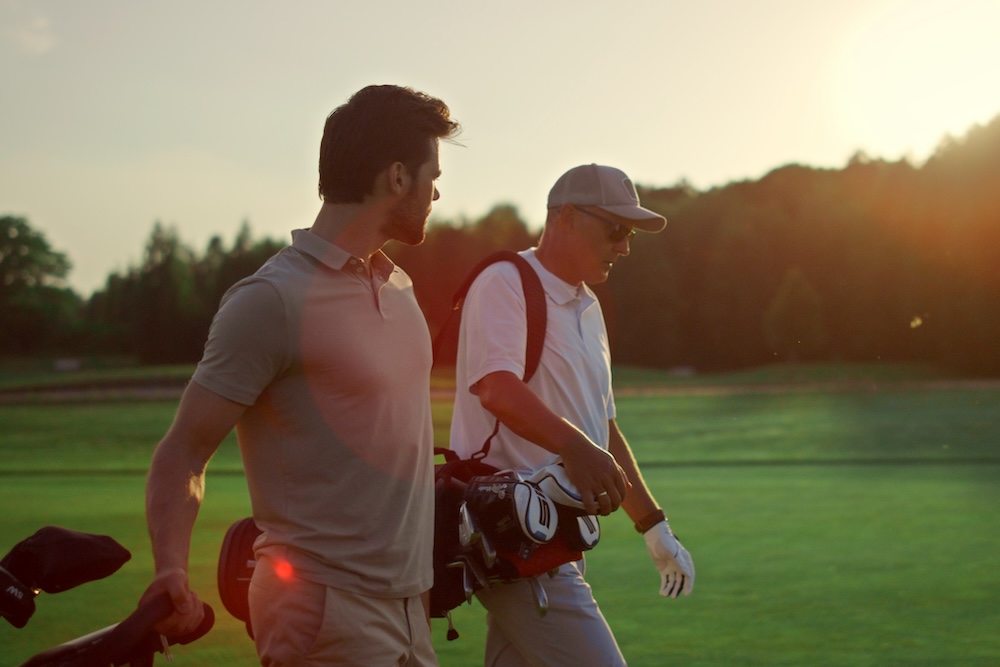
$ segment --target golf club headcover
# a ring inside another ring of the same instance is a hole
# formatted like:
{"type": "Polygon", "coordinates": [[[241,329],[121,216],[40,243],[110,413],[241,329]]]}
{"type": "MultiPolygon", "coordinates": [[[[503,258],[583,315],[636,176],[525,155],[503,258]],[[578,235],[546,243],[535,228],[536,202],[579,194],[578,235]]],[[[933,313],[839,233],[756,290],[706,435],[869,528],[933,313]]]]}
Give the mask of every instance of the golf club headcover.
{"type": "Polygon", "coordinates": [[[548,497],[556,503],[559,516],[559,524],[558,531],[560,535],[573,550],[583,551],[592,549],[600,540],[600,526],[597,516],[586,515],[581,496],[567,476],[564,465],[560,460],[536,470],[526,481],[536,485],[548,497]]]}
{"type": "Polygon", "coordinates": [[[36,610],[34,599],[37,593],[4,568],[0,567],[0,615],[16,628],[23,628],[36,610]]]}
{"type": "Polygon", "coordinates": [[[51,594],[61,592],[88,582],[104,578],[114,573],[131,558],[131,553],[111,537],[80,532],[48,525],[19,543],[0,562],[1,566],[31,589],[39,589],[51,594]]]}
{"type": "Polygon", "coordinates": [[[534,484],[547,496],[557,504],[567,507],[583,510],[584,506],[581,495],[570,481],[566,473],[564,465],[561,461],[541,467],[524,480],[534,484]]]}
{"type": "Polygon", "coordinates": [[[566,511],[560,505],[559,510],[559,519],[558,534],[567,544],[571,548],[578,551],[587,551],[594,548],[600,540],[601,529],[598,517],[593,515],[579,514],[576,510],[566,511]]]}
{"type": "Polygon", "coordinates": [[[549,542],[555,535],[558,522],[557,510],[553,502],[534,485],[519,480],[514,477],[499,475],[473,477],[469,482],[464,497],[469,509],[477,519],[483,530],[500,550],[517,550],[527,539],[530,543],[541,544],[549,542]]]}
{"type": "Polygon", "coordinates": [[[675,598],[681,593],[688,596],[692,592],[695,578],[695,569],[690,554],[673,534],[666,519],[664,519],[647,530],[643,535],[650,555],[661,576],[660,596],[675,598]]]}

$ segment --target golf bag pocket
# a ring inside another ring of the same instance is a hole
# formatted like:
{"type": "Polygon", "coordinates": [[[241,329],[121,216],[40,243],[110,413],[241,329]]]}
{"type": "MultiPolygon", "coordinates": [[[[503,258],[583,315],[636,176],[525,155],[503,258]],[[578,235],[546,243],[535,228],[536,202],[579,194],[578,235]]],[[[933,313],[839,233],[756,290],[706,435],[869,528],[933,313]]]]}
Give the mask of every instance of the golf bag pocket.
{"type": "Polygon", "coordinates": [[[435,448],[435,454],[445,456],[445,462],[435,465],[435,523],[433,563],[434,567],[434,582],[430,597],[431,617],[444,618],[450,610],[471,599],[475,585],[467,570],[470,566],[466,560],[474,554],[471,547],[462,545],[460,537],[460,511],[468,483],[473,477],[494,474],[499,470],[477,459],[461,459],[453,451],[443,448],[435,448]]]}
{"type": "Polygon", "coordinates": [[[250,583],[256,564],[254,549],[254,544],[257,538],[262,532],[251,518],[247,517],[232,524],[226,534],[221,547],[217,575],[218,588],[221,601],[228,612],[237,619],[244,621],[248,634],[253,637],[248,600],[250,583]]]}

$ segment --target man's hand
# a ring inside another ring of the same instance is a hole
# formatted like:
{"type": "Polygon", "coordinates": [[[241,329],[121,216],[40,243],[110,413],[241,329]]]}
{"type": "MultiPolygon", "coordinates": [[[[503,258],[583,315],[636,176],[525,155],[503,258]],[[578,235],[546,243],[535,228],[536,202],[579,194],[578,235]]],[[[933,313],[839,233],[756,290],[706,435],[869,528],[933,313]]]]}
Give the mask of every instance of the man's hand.
{"type": "Polygon", "coordinates": [[[155,630],[162,635],[171,636],[178,636],[192,633],[201,623],[204,617],[204,606],[194,592],[189,587],[187,574],[183,569],[177,568],[159,573],[144,593],[140,601],[140,605],[150,598],[164,591],[168,593],[174,605],[175,611],[171,616],[155,626],[155,630]]]}
{"type": "Polygon", "coordinates": [[[583,438],[561,451],[561,457],[567,476],[581,496],[585,511],[589,514],[607,515],[618,509],[631,485],[624,471],[611,454],[583,438]]]}
{"type": "Polygon", "coordinates": [[[660,595],[675,598],[681,593],[688,596],[692,592],[695,578],[695,569],[690,554],[676,538],[670,529],[668,522],[664,520],[645,532],[643,536],[652,559],[661,575],[660,595]]]}

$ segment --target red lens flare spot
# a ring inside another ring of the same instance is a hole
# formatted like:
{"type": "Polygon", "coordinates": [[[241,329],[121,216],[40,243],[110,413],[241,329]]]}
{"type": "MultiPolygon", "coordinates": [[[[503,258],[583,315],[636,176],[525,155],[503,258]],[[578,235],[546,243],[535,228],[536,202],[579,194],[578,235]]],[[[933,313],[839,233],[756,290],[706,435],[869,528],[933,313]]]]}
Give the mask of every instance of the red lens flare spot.
{"type": "Polygon", "coordinates": [[[281,580],[290,580],[294,575],[294,571],[290,563],[286,561],[278,561],[275,565],[275,573],[281,580]]]}

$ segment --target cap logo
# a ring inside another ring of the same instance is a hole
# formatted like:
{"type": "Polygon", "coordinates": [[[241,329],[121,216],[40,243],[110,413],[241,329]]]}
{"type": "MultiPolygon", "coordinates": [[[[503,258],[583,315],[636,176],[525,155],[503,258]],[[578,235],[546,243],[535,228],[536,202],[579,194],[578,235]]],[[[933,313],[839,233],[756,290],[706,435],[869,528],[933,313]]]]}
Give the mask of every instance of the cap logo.
{"type": "Polygon", "coordinates": [[[625,177],[622,181],[622,184],[628,196],[634,203],[638,204],[639,200],[634,186],[629,178],[625,177]]]}

